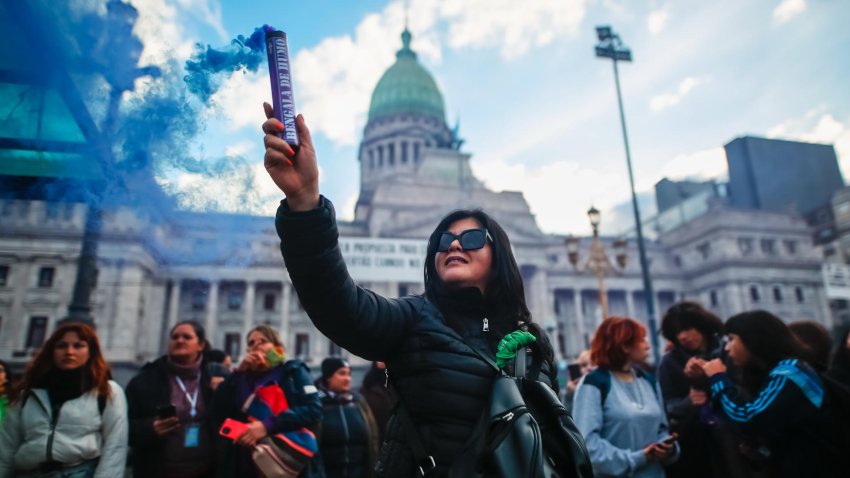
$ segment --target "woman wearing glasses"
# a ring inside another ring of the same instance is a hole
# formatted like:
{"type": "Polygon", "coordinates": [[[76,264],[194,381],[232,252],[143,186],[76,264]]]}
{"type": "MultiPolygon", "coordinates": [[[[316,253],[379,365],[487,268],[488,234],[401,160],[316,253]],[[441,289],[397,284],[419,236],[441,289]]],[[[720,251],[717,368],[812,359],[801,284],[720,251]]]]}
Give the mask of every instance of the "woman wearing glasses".
{"type": "Polygon", "coordinates": [[[490,216],[479,210],[454,211],[436,226],[428,241],[424,273],[425,295],[391,300],[356,285],[348,273],[337,243],[338,235],[333,204],[319,194],[317,159],[307,127],[301,115],[297,120],[300,148],[297,154],[278,136],[284,126],[273,117],[271,107],[265,104],[268,120],[264,124],[267,171],[286,197],[278,210],[276,223],[287,268],[302,305],[318,329],[336,343],[358,356],[387,363],[390,381],[411,419],[391,417],[375,470],[377,476],[398,477],[418,476],[420,465],[427,471],[431,462],[418,463],[413,457],[411,433],[404,430],[410,422],[439,476],[446,474],[469,438],[487,402],[497,369],[494,364],[497,345],[505,335],[522,328],[532,333],[544,358],[543,375],[557,393],[552,348],[543,330],[533,322],[525,302],[522,280],[506,233],[490,216]]]}

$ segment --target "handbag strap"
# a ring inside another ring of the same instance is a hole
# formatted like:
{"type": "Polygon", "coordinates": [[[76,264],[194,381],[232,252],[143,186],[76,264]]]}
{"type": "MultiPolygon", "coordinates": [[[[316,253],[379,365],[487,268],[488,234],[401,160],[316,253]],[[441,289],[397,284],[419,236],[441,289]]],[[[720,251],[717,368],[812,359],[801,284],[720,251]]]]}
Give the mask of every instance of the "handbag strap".
{"type": "Polygon", "coordinates": [[[396,407],[396,416],[403,428],[412,452],[420,477],[426,477],[432,474],[436,469],[436,463],[432,455],[427,454],[421,438],[415,427],[407,405],[396,387],[395,382],[390,376],[388,367],[386,371],[388,382],[392,382],[395,389],[398,399],[396,407]]]}

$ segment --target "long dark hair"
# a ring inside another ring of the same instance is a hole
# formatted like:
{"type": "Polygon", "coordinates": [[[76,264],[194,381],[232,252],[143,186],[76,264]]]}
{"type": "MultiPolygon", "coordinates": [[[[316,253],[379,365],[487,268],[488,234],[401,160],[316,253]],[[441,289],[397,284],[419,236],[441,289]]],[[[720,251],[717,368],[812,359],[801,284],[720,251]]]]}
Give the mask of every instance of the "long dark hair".
{"type": "Polygon", "coordinates": [[[77,334],[79,338],[87,343],[89,351],[89,359],[83,366],[84,391],[97,390],[98,395],[104,397],[110,397],[111,391],[109,384],[110,371],[102,353],[97,335],[93,328],[87,325],[79,323],[72,323],[58,327],[45,343],[27,367],[21,380],[14,386],[10,395],[10,402],[16,402],[26,396],[32,389],[37,387],[41,380],[55,367],[53,353],[56,345],[69,331],[77,334]]]}
{"type": "Polygon", "coordinates": [[[554,352],[546,334],[538,324],[532,322],[531,314],[526,304],[523,280],[512,251],[509,238],[497,221],[480,209],[473,210],[457,210],[450,213],[441,220],[429,237],[424,268],[425,295],[431,301],[439,306],[439,291],[445,290],[445,285],[439,277],[436,268],[435,259],[440,237],[454,222],[469,218],[475,219],[481,226],[487,230],[492,238],[491,246],[492,254],[490,277],[484,292],[484,305],[488,311],[497,311],[501,320],[511,322],[507,326],[512,331],[522,322],[536,338],[544,359],[552,365],[554,361],[554,352]]]}
{"type": "Polygon", "coordinates": [[[800,346],[789,328],[781,319],[769,312],[762,310],[755,310],[738,314],[728,319],[724,326],[724,333],[737,335],[743,343],[749,353],[750,361],[742,366],[743,381],[746,388],[752,392],[758,391],[766,382],[770,371],[782,360],[800,357],[800,346]]]}

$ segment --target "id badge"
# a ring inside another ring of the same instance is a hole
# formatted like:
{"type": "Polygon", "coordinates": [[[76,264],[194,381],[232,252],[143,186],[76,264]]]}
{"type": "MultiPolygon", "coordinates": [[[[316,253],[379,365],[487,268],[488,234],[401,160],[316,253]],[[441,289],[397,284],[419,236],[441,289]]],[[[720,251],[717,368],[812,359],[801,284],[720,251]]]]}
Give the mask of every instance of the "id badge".
{"type": "Polygon", "coordinates": [[[186,448],[199,447],[199,425],[195,424],[196,425],[190,425],[186,427],[184,441],[184,447],[186,448]]]}

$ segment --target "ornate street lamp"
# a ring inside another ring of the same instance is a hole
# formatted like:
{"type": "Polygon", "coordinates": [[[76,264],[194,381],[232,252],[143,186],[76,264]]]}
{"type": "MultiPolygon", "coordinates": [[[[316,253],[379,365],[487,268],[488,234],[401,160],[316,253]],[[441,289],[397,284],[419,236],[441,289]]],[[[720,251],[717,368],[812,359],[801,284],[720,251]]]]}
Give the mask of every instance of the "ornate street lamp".
{"type": "Polygon", "coordinates": [[[599,302],[602,309],[602,319],[608,318],[608,309],[607,294],[604,283],[605,276],[612,272],[620,273],[624,271],[627,259],[625,239],[616,239],[612,245],[615,255],[615,261],[612,263],[600,239],[598,230],[601,219],[601,214],[595,207],[591,207],[587,212],[589,220],[593,229],[593,241],[591,245],[589,257],[583,266],[579,267],[579,238],[571,236],[565,239],[565,244],[569,262],[575,270],[582,272],[586,271],[595,275],[598,280],[599,302]]]}

